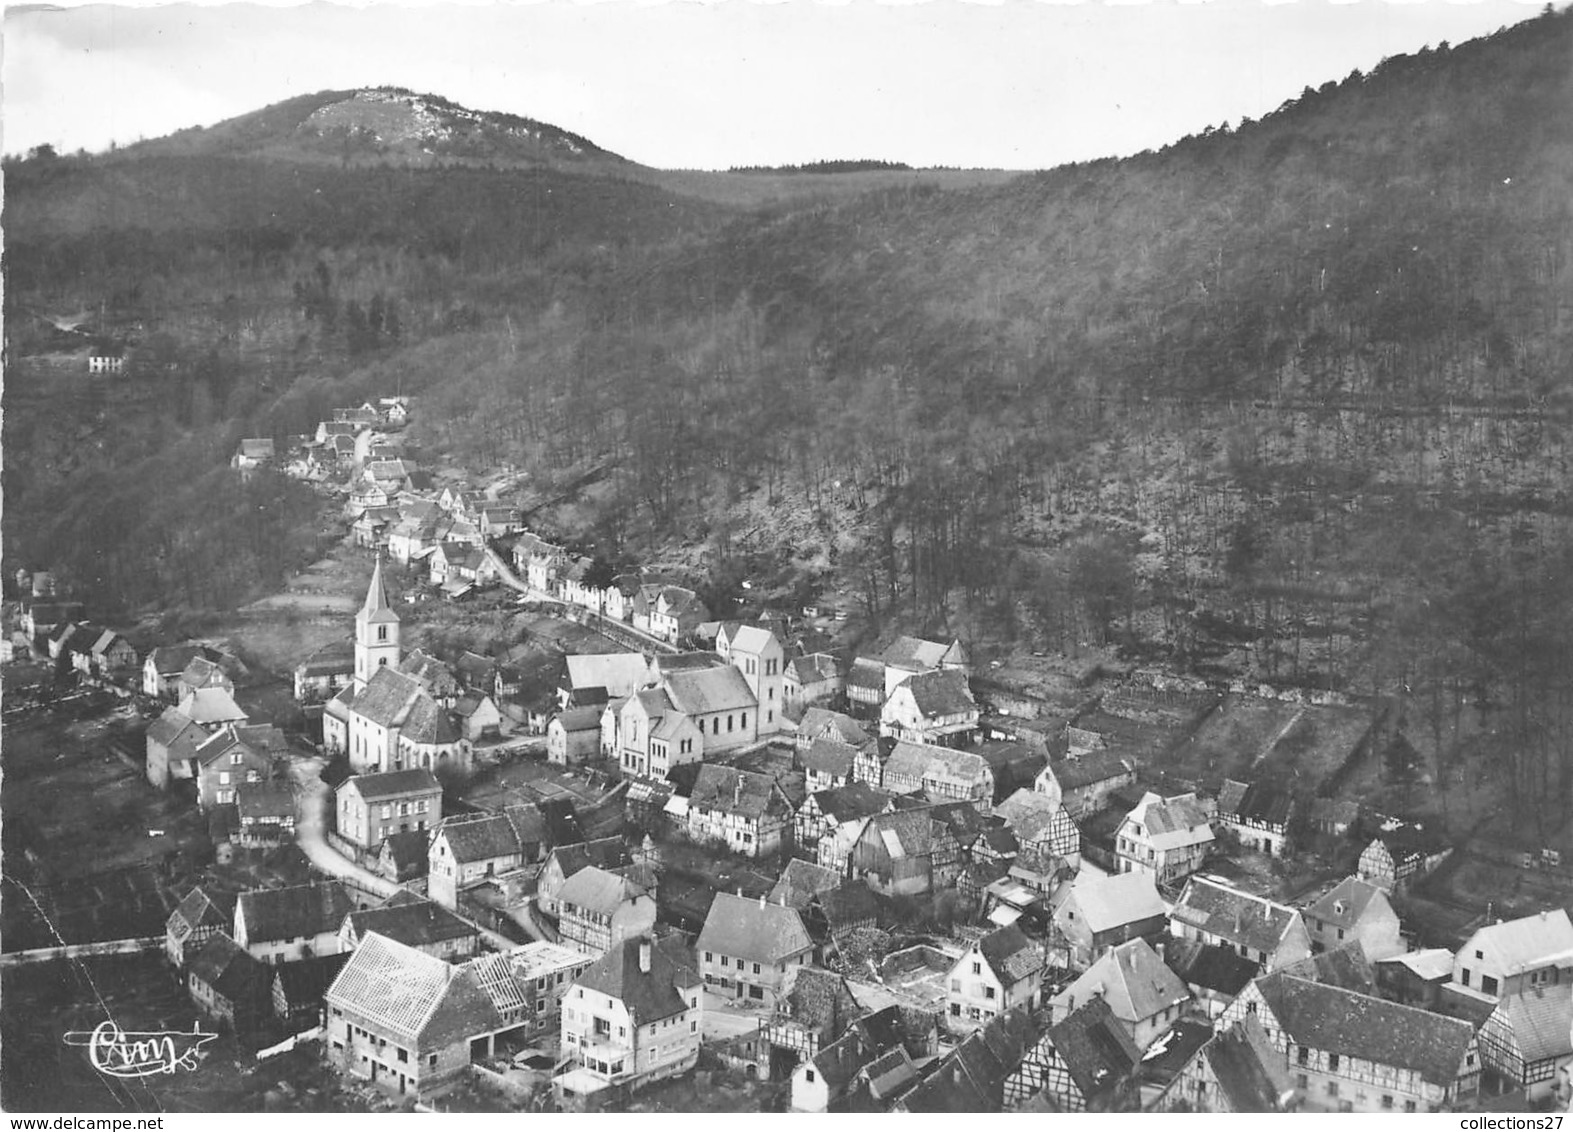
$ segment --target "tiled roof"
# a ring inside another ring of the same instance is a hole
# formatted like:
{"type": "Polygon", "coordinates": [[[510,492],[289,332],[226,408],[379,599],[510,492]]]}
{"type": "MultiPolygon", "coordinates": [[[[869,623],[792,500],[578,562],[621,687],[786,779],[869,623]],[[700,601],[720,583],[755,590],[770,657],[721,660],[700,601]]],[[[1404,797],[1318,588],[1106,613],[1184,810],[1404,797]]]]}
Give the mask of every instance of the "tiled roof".
{"type": "Polygon", "coordinates": [[[1554,1058],[1564,1058],[1573,1051],[1573,984],[1561,983],[1531,990],[1502,1000],[1497,1012],[1515,1036],[1522,1057],[1528,1063],[1554,1058]]]}
{"type": "Polygon", "coordinates": [[[295,800],[291,789],[285,785],[274,785],[266,783],[243,783],[237,787],[236,801],[240,818],[256,820],[293,816],[295,812],[295,800]]]}
{"type": "Polygon", "coordinates": [[[682,992],[699,982],[691,957],[677,954],[678,944],[663,941],[650,946],[649,971],[640,970],[640,948],[650,942],[645,939],[629,939],[611,948],[575,981],[576,985],[608,995],[622,1003],[636,1027],[677,1015],[689,1008],[682,992]]]}
{"type": "Polygon", "coordinates": [[[1095,995],[1101,995],[1116,1017],[1129,1024],[1137,1024],[1191,998],[1187,987],[1164,963],[1146,940],[1138,937],[1110,950],[1053,1000],[1056,1007],[1071,1009],[1095,995]]]}
{"type": "Polygon", "coordinates": [[[1062,901],[1074,901],[1074,906],[1092,933],[1102,932],[1165,914],[1165,906],[1150,874],[1143,872],[1101,874],[1081,873],[1066,890],[1062,901]]]}
{"type": "Polygon", "coordinates": [[[1134,767],[1128,760],[1112,754],[1093,751],[1078,758],[1055,762],[1049,768],[1063,789],[1067,791],[1134,774],[1134,767]]]}
{"type": "Polygon", "coordinates": [[[211,651],[205,646],[197,644],[182,644],[170,646],[161,646],[152,650],[149,657],[156,671],[162,676],[177,676],[182,673],[193,658],[201,656],[211,660],[217,660],[217,654],[211,651]]]}
{"type": "Polygon", "coordinates": [[[322,883],[253,891],[241,895],[237,903],[236,924],[244,917],[249,943],[294,939],[337,931],[353,905],[344,888],[336,881],[322,883]]]}
{"type": "Polygon", "coordinates": [[[1270,954],[1274,952],[1300,914],[1284,905],[1248,894],[1202,877],[1192,876],[1171,912],[1172,918],[1237,944],[1244,944],[1252,950],[1270,954]]]}
{"type": "Polygon", "coordinates": [[[836,677],[838,671],[834,657],[821,653],[817,653],[792,659],[789,664],[793,674],[800,684],[809,684],[836,677]]]}
{"type": "Polygon", "coordinates": [[[783,904],[799,910],[805,908],[816,894],[834,889],[840,886],[842,878],[832,870],[799,858],[791,858],[783,871],[777,884],[767,897],[770,903],[783,904]]]}
{"type": "Polygon", "coordinates": [[[1284,965],[1281,969],[1286,973],[1366,994],[1376,994],[1374,966],[1366,957],[1362,944],[1358,940],[1352,939],[1329,950],[1320,952],[1293,963],[1284,965]]]}
{"type": "Polygon", "coordinates": [[[1219,1090],[1228,1098],[1231,1111],[1238,1113],[1258,1113],[1280,1111],[1292,1090],[1283,1056],[1274,1048],[1255,1016],[1248,1016],[1226,1030],[1217,1034],[1202,1051],[1218,1082],[1219,1090]]]}
{"type": "Polygon", "coordinates": [[[880,660],[887,666],[917,670],[937,668],[950,647],[946,644],[908,636],[900,636],[880,654],[880,660]]]}
{"type": "Polygon", "coordinates": [[[1268,783],[1259,781],[1248,785],[1226,779],[1224,790],[1219,793],[1218,808],[1220,816],[1241,821],[1252,821],[1268,825],[1285,825],[1290,819],[1294,809],[1294,798],[1289,792],[1268,783]],[[1245,787],[1236,794],[1235,788],[1245,787]]]}
{"type": "Polygon", "coordinates": [[[559,845],[551,852],[565,878],[571,877],[579,871],[592,865],[609,871],[627,866],[632,861],[621,838],[614,837],[575,844],[559,845]]]}
{"type": "Polygon", "coordinates": [[[227,931],[232,927],[234,918],[234,897],[221,894],[210,894],[200,887],[193,888],[169,916],[169,926],[182,936],[199,927],[214,927],[227,931]]]}
{"type": "Polygon", "coordinates": [[[356,937],[360,939],[373,932],[413,948],[477,935],[478,930],[447,909],[428,899],[413,901],[350,913],[348,917],[356,937]]]}
{"type": "Polygon", "coordinates": [[[831,731],[847,744],[857,746],[867,741],[870,737],[866,730],[855,720],[844,714],[820,707],[808,707],[798,727],[798,734],[816,738],[827,731],[831,731]]]}
{"type": "Polygon", "coordinates": [[[1181,796],[1165,800],[1149,791],[1127,817],[1127,821],[1145,825],[1147,841],[1156,849],[1168,849],[1207,843],[1214,839],[1208,818],[1193,798],[1181,796]]]}
{"type": "Polygon", "coordinates": [[[930,856],[933,848],[933,821],[926,810],[907,810],[874,815],[868,819],[860,839],[877,839],[889,857],[895,859],[930,856]]]}
{"type": "MultiPolygon", "coordinates": [[[[995,813],[1004,818],[1023,843],[1028,843],[1048,839],[1052,834],[1057,822],[1062,829],[1068,825],[1070,838],[1075,838],[1075,825],[1062,805],[1054,803],[1049,795],[1036,792],[1030,789],[1019,789],[995,808],[995,813]]],[[[1080,846],[1077,838],[1075,844],[1065,847],[1065,851],[1074,851],[1080,846]]]]}
{"type": "Polygon", "coordinates": [[[989,967],[1007,988],[1041,970],[1046,963],[1040,947],[1027,938],[1018,927],[1012,925],[993,931],[979,940],[978,947],[989,967]]]}
{"type": "Polygon", "coordinates": [[[1454,953],[1444,948],[1431,948],[1411,952],[1379,960],[1378,963],[1398,963],[1403,965],[1420,978],[1428,981],[1449,979],[1452,973],[1454,953]]]}
{"type": "Polygon", "coordinates": [[[977,712],[977,707],[964,674],[953,670],[920,673],[910,677],[899,685],[897,690],[904,687],[910,692],[919,711],[925,717],[929,718],[977,712]]]}
{"type": "Polygon", "coordinates": [[[515,828],[505,815],[494,814],[479,818],[471,817],[445,819],[437,829],[432,840],[445,839],[455,861],[459,863],[471,863],[520,854],[521,848],[515,828]]]}
{"type": "Polygon", "coordinates": [[[559,713],[555,719],[565,732],[599,731],[601,717],[605,709],[597,706],[589,706],[568,709],[559,713]]]}
{"type": "Polygon", "coordinates": [[[849,688],[857,688],[877,691],[883,694],[884,686],[884,670],[881,662],[873,658],[859,657],[854,660],[847,676],[847,684],[849,688]]]}
{"type": "Polygon", "coordinates": [[[1141,1054],[1130,1035],[1117,1019],[1105,1000],[1095,997],[1081,1005],[1048,1030],[1044,1040],[1059,1053],[1082,1095],[1089,1100],[1113,1089],[1140,1064],[1141,1054]]]}
{"type": "Polygon", "coordinates": [[[1239,955],[1236,951],[1221,945],[1205,944],[1198,940],[1172,938],[1165,941],[1165,959],[1171,969],[1188,984],[1231,997],[1235,996],[1258,975],[1260,968],[1258,964],[1239,955]]]}
{"type": "Polygon", "coordinates": [[[569,688],[605,687],[610,697],[628,696],[645,681],[649,665],[640,653],[610,653],[601,654],[570,655],[565,658],[569,688]]]}
{"type": "Polygon", "coordinates": [[[352,783],[362,799],[369,801],[376,799],[391,798],[414,794],[441,792],[442,786],[428,769],[407,770],[358,775],[348,780],[340,789],[347,789],[352,783]]]}
{"type": "Polygon", "coordinates": [[[835,1040],[819,1049],[813,1060],[813,1066],[834,1096],[847,1088],[866,1064],[868,1054],[861,1036],[854,1031],[848,1031],[835,1040]]]}
{"type": "Polygon", "coordinates": [[[579,870],[566,880],[557,895],[560,903],[611,916],[623,903],[646,894],[643,888],[624,877],[592,865],[579,870]]]}
{"type": "Polygon", "coordinates": [[[775,640],[774,634],[768,629],[754,625],[741,625],[731,637],[731,650],[754,654],[764,652],[775,640]]]}
{"type": "Polygon", "coordinates": [[[1210,1024],[1193,1018],[1180,1018],[1144,1049],[1138,1077],[1144,1088],[1151,1086],[1164,1090],[1195,1059],[1202,1047],[1214,1037],[1214,1030],[1210,1024]]]}
{"type": "Polygon", "coordinates": [[[228,691],[221,687],[209,687],[191,690],[183,697],[178,706],[181,712],[200,724],[208,725],[244,721],[248,716],[236,703],[228,691]]]}
{"type": "Polygon", "coordinates": [[[389,857],[399,877],[404,877],[409,871],[424,872],[428,860],[431,832],[424,830],[412,830],[389,835],[384,841],[382,849],[389,857]]]}
{"type": "Polygon", "coordinates": [[[168,748],[171,744],[185,737],[185,745],[189,752],[194,752],[208,736],[194,721],[174,707],[169,707],[147,728],[146,736],[148,740],[168,748]]]}
{"type": "Polygon", "coordinates": [[[785,805],[771,776],[718,765],[706,764],[700,770],[690,797],[690,809],[707,809],[759,819],[776,804],[785,805]]]}
{"type": "Polygon", "coordinates": [[[862,884],[845,884],[840,887],[819,893],[814,899],[833,934],[843,930],[878,918],[879,908],[878,900],[871,889],[862,884]]]}
{"type": "Polygon", "coordinates": [[[500,1029],[505,1025],[490,997],[480,989],[473,975],[446,962],[373,932],[366,936],[340,972],[326,995],[326,1000],[363,1018],[374,1032],[400,1038],[422,1052],[448,1045],[459,1039],[500,1029]]]}
{"type": "Polygon", "coordinates": [[[849,774],[858,753],[856,748],[830,737],[815,738],[809,750],[800,754],[800,761],[803,769],[837,777],[844,777],[849,774]]]}
{"type": "Polygon", "coordinates": [[[680,710],[692,716],[737,709],[756,708],[757,701],[741,672],[732,666],[724,667],[672,672],[664,677],[667,691],[673,704],[680,710]]]}
{"type": "Polygon", "coordinates": [[[926,1078],[901,1099],[901,1107],[908,1112],[950,1112],[961,1113],[998,1112],[1002,1109],[1004,1080],[1019,1067],[1026,1053],[1039,1038],[1040,1032],[1029,1011],[1022,1007],[1000,1014],[967,1038],[926,1078]]]}
{"type": "Polygon", "coordinates": [[[288,1008],[299,1009],[315,1006],[320,1009],[322,998],[350,957],[347,951],[332,954],[308,957],[272,967],[274,983],[282,995],[288,1008]]]}
{"type": "Polygon", "coordinates": [[[1460,1074],[1466,1052],[1476,1030],[1467,1022],[1321,983],[1276,972],[1257,980],[1256,985],[1290,1042],[1398,1068],[1416,1070],[1426,1082],[1445,1088],[1451,1086],[1460,1074]]]}
{"type": "Polygon", "coordinates": [[[845,978],[833,972],[809,967],[797,967],[787,976],[791,981],[784,996],[785,1006],[782,1013],[795,1022],[821,1035],[822,1041],[824,1036],[837,1034],[861,1012],[847,985],[845,978]]]}
{"type": "Polygon", "coordinates": [[[354,695],[353,711],[381,727],[404,726],[416,698],[430,698],[422,683],[416,678],[388,667],[379,667],[361,690],[354,695]]]}
{"type": "Polygon", "coordinates": [[[210,937],[191,959],[188,969],[188,976],[205,984],[233,1002],[241,1001],[259,992],[258,986],[265,974],[265,967],[236,943],[229,935],[219,932],[210,937]]]}
{"type": "Polygon", "coordinates": [[[1372,902],[1379,896],[1386,903],[1386,896],[1379,887],[1356,876],[1351,876],[1341,881],[1327,893],[1305,909],[1305,915],[1330,923],[1337,927],[1350,928],[1358,922],[1372,902]]]}
{"type": "Polygon", "coordinates": [[[885,763],[884,772],[887,778],[891,776],[919,778],[934,777],[966,784],[974,784],[982,781],[990,774],[988,764],[981,757],[970,752],[932,745],[897,741],[885,763]]]}
{"type": "Polygon", "coordinates": [[[1482,949],[1506,976],[1544,966],[1551,956],[1573,957],[1573,922],[1565,909],[1556,909],[1484,927],[1475,932],[1462,950],[1467,953],[1482,949]]]}
{"type": "Polygon", "coordinates": [[[797,911],[792,908],[721,892],[715,896],[696,945],[698,949],[773,965],[777,962],[810,951],[813,945],[797,911]]]}

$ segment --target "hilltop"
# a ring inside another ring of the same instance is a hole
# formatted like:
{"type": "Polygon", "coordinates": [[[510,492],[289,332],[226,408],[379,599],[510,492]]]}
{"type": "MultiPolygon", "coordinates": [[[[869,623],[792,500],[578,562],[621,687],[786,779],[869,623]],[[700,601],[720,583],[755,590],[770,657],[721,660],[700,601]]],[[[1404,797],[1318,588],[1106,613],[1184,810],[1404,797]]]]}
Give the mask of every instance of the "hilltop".
{"type": "Polygon", "coordinates": [[[207,127],[196,127],[120,150],[121,161],[156,156],[233,156],[352,165],[382,163],[400,165],[472,164],[497,168],[542,168],[580,172],[616,172],[633,164],[560,127],[507,113],[472,110],[441,97],[391,86],[307,94],[207,127]]]}

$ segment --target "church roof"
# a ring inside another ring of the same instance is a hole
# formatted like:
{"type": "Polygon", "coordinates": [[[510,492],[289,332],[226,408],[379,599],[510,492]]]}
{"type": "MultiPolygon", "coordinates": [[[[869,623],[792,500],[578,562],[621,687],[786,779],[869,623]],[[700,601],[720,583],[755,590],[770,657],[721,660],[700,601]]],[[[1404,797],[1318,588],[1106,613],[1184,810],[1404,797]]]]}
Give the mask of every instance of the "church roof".
{"type": "Polygon", "coordinates": [[[376,561],[365,601],[359,615],[359,620],[366,623],[397,623],[399,619],[389,604],[382,576],[382,561],[380,555],[376,561]]]}

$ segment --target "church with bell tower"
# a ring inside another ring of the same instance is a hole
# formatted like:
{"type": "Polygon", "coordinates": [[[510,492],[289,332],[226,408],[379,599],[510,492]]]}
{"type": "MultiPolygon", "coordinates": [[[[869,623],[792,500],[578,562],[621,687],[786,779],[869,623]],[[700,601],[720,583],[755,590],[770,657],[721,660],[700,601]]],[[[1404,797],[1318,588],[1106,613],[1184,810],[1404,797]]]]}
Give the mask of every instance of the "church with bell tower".
{"type": "Polygon", "coordinates": [[[397,669],[401,658],[399,617],[389,604],[382,575],[382,559],[379,554],[364,603],[356,616],[354,689],[362,691],[380,666],[397,669]]]}
{"type": "MultiPolygon", "coordinates": [[[[354,774],[381,773],[420,769],[469,773],[473,748],[450,704],[436,698],[420,671],[401,670],[400,619],[388,600],[380,555],[375,564],[364,603],[355,618],[355,664],[352,682],[325,704],[323,715],[324,747],[333,755],[347,755],[354,774]]],[[[429,660],[417,651],[409,660],[416,669],[429,660]]]]}

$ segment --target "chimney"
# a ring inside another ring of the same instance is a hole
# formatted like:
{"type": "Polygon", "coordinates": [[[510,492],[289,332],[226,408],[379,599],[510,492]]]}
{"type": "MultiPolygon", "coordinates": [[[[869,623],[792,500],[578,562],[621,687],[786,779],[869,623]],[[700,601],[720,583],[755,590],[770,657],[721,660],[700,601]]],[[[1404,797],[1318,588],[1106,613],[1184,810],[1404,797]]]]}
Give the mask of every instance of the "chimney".
{"type": "Polygon", "coordinates": [[[647,937],[639,940],[639,968],[642,973],[648,974],[651,970],[652,948],[651,940],[647,937]]]}

